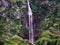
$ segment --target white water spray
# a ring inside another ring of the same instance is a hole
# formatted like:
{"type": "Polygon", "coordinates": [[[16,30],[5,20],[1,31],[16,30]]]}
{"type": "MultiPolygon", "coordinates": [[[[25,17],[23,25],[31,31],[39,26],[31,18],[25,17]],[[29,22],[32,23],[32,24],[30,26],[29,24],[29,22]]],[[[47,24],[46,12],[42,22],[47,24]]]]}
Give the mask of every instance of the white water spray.
{"type": "Polygon", "coordinates": [[[28,4],[28,12],[29,24],[29,42],[34,45],[34,38],[33,27],[33,19],[32,12],[31,8],[29,4],[29,0],[27,0],[28,4]]]}

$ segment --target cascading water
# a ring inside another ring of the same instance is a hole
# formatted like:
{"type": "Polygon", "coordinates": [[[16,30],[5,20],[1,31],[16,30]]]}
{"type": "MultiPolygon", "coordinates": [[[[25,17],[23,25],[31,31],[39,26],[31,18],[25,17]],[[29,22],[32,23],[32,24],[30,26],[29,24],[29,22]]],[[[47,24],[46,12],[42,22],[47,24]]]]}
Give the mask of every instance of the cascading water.
{"type": "Polygon", "coordinates": [[[34,45],[34,38],[33,27],[33,19],[32,12],[31,8],[29,4],[29,0],[27,0],[28,4],[28,12],[29,24],[29,42],[34,45]]]}

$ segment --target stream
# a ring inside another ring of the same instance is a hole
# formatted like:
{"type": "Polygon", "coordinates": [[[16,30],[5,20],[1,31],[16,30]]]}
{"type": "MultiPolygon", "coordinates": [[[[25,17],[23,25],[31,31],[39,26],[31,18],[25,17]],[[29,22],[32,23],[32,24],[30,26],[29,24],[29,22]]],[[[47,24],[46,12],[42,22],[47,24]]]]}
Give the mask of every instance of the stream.
{"type": "Polygon", "coordinates": [[[33,25],[33,17],[32,13],[33,15],[31,8],[29,4],[29,0],[27,0],[28,4],[28,12],[29,24],[29,42],[34,45],[34,36],[33,25]]]}

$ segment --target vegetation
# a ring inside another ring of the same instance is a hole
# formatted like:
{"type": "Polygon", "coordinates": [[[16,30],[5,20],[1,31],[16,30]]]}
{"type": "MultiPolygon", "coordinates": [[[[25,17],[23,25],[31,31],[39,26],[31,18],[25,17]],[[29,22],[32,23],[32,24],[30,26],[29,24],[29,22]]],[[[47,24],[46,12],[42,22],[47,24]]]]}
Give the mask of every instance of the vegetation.
{"type": "MultiPolygon", "coordinates": [[[[31,45],[28,41],[29,34],[28,36],[29,32],[28,34],[29,29],[28,24],[27,7],[27,0],[4,0],[5,2],[4,4],[3,2],[2,0],[0,2],[0,45],[31,45]],[[19,39],[21,38],[16,38],[14,36],[16,35],[22,38],[24,40],[19,39]],[[7,2],[7,5],[4,5],[6,4],[7,2]],[[14,38],[12,38],[13,36],[14,38]]],[[[33,22],[34,26],[34,36],[36,45],[60,45],[60,0],[51,0],[47,1],[41,0],[30,0],[30,4],[33,12],[33,18],[34,24],[33,22]]]]}

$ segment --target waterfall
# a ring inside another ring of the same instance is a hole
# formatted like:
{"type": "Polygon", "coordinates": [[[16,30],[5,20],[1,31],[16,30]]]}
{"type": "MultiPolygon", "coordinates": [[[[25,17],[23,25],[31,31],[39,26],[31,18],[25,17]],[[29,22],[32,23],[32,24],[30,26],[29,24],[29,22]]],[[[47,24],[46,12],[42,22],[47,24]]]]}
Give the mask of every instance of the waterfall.
{"type": "Polygon", "coordinates": [[[29,24],[29,42],[34,45],[34,38],[33,27],[33,19],[32,12],[31,8],[29,4],[29,0],[27,0],[28,4],[28,12],[29,24]]]}

